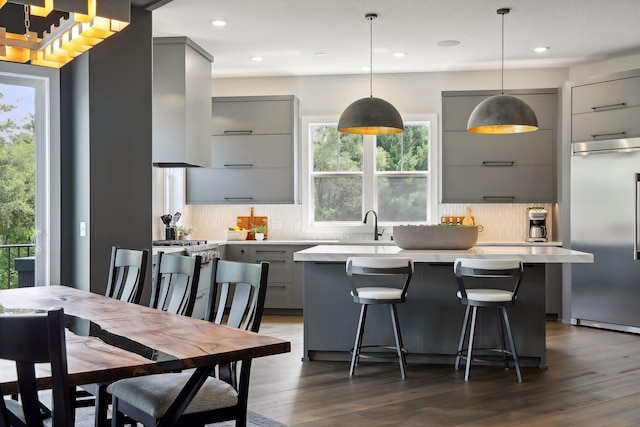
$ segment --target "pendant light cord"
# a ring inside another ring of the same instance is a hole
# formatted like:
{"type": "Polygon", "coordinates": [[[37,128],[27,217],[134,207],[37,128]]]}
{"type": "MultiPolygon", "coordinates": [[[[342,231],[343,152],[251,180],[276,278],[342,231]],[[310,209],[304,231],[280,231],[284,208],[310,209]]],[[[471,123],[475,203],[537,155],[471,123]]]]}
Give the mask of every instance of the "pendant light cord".
{"type": "Polygon", "coordinates": [[[504,14],[502,14],[502,32],[501,37],[502,41],[501,46],[501,94],[504,95],[504,14]]]}
{"type": "Polygon", "coordinates": [[[502,22],[501,45],[501,94],[504,95],[504,39],[505,39],[504,35],[505,31],[504,20],[504,15],[510,13],[510,8],[501,8],[497,10],[498,14],[502,16],[502,22]]]}
{"type": "Polygon", "coordinates": [[[377,18],[377,14],[367,14],[366,17],[370,22],[370,64],[369,68],[370,78],[370,97],[372,97],[372,75],[373,73],[372,66],[373,60],[372,62],[373,48],[373,31],[372,27],[373,23],[373,19],[377,18]]]}

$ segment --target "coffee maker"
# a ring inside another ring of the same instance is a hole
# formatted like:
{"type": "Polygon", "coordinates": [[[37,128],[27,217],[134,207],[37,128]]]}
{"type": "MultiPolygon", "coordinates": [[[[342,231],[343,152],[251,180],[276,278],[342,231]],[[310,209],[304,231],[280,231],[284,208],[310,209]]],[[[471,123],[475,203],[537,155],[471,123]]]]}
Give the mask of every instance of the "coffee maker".
{"type": "Polygon", "coordinates": [[[547,228],[546,224],[547,216],[547,210],[541,207],[532,207],[528,209],[528,216],[529,220],[528,233],[528,242],[547,242],[547,228]]]}

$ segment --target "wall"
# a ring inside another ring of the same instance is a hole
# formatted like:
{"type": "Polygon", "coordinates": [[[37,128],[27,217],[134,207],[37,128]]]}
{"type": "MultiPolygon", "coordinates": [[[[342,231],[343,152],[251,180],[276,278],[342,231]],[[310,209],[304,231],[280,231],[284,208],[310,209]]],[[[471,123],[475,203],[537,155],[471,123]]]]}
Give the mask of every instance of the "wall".
{"type": "MultiPolygon", "coordinates": [[[[99,44],[61,69],[61,129],[62,201],[62,283],[104,294],[107,280],[111,245],[137,249],[150,248],[152,211],[151,170],[152,129],[151,124],[151,12],[132,7],[131,22],[124,30],[99,44]],[[86,222],[86,237],[81,237],[79,231],[80,220],[86,222]]],[[[150,288],[150,272],[148,270],[146,290],[150,288]]]]}
{"type": "MultiPolygon", "coordinates": [[[[274,95],[293,94],[300,99],[300,116],[338,116],[348,104],[368,94],[368,74],[356,75],[213,79],[212,96],[274,95]]],[[[479,90],[500,88],[500,71],[466,71],[464,72],[389,74],[375,75],[373,81],[373,95],[389,100],[403,115],[411,115],[435,113],[441,116],[441,92],[448,90],[479,90]]],[[[479,205],[470,205],[477,222],[486,227],[480,236],[480,241],[521,241],[525,238],[527,205],[479,205]]],[[[314,231],[305,226],[303,207],[299,205],[257,205],[256,214],[270,217],[270,238],[282,239],[289,238],[361,239],[370,237],[368,233],[357,233],[349,234],[314,231]]],[[[249,214],[250,205],[222,206],[186,206],[184,208],[182,223],[195,227],[193,238],[208,239],[219,239],[224,237],[224,228],[235,225],[235,217],[249,214]]],[[[512,70],[504,72],[505,89],[522,88],[560,88],[568,78],[568,70],[560,68],[540,70],[512,70]]],[[[157,200],[157,196],[162,197],[157,189],[154,195],[154,239],[162,238],[160,218],[162,203],[157,200]]],[[[436,208],[438,218],[442,214],[464,214],[467,205],[441,205],[436,208]]],[[[162,171],[154,170],[154,183],[162,182],[162,171]]],[[[391,230],[387,230],[384,237],[388,239],[391,230]]],[[[153,188],[162,188],[159,184],[153,188]]],[[[551,212],[551,206],[545,206],[551,212]]]]}

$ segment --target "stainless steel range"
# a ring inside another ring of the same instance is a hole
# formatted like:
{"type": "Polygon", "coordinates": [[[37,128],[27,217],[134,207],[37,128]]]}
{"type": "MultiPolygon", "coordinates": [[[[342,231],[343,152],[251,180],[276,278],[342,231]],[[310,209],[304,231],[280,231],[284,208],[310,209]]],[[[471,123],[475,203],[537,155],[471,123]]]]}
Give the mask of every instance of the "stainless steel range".
{"type": "Polygon", "coordinates": [[[184,247],[185,253],[191,256],[198,255],[202,257],[202,262],[203,264],[216,257],[220,257],[220,253],[217,244],[210,244],[203,240],[158,240],[151,243],[161,251],[161,247],[184,247]]]}

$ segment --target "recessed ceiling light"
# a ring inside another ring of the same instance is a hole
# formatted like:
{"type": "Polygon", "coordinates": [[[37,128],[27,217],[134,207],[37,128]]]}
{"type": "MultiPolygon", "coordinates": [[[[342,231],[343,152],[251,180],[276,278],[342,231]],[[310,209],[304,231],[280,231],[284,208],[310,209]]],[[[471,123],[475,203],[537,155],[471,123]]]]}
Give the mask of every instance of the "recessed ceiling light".
{"type": "Polygon", "coordinates": [[[394,57],[399,58],[405,57],[407,54],[404,52],[394,52],[393,55],[394,57]]]}
{"type": "Polygon", "coordinates": [[[259,62],[263,61],[263,58],[259,56],[252,56],[250,59],[255,62],[259,62]]]}
{"type": "Polygon", "coordinates": [[[545,52],[550,49],[549,48],[549,47],[544,46],[540,46],[533,49],[534,52],[541,53],[545,52]]]}
{"type": "Polygon", "coordinates": [[[318,52],[313,55],[317,56],[324,56],[328,55],[324,52],[318,52]]]}
{"type": "Polygon", "coordinates": [[[456,46],[460,44],[460,41],[454,40],[443,40],[438,42],[437,41],[437,46],[444,47],[451,47],[456,46]]]}
{"type": "Polygon", "coordinates": [[[213,20],[212,23],[213,26],[219,27],[223,27],[227,25],[227,22],[223,20],[213,20]]]}

